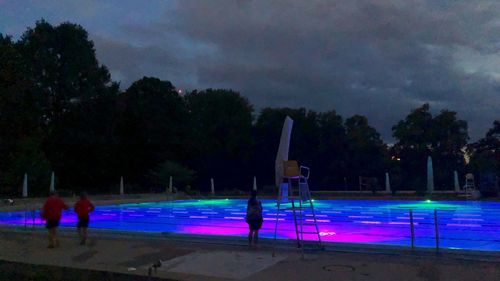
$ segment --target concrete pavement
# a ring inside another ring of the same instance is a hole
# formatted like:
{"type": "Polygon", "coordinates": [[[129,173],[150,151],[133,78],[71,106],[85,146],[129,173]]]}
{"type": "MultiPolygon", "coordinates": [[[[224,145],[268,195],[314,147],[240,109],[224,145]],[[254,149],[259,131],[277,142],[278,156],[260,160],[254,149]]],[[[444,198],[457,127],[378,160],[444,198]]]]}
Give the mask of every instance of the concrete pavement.
{"type": "Polygon", "coordinates": [[[142,238],[136,235],[132,237],[103,237],[98,233],[92,233],[88,245],[80,247],[76,235],[69,229],[61,238],[61,247],[54,249],[47,249],[46,233],[38,231],[13,232],[4,230],[0,234],[0,260],[71,268],[96,270],[144,276],[148,276],[148,269],[154,262],[161,260],[162,264],[152,276],[174,280],[344,280],[354,281],[373,280],[421,281],[474,280],[488,281],[500,280],[500,262],[495,260],[485,261],[471,260],[456,257],[394,253],[390,254],[332,252],[332,251],[306,253],[304,260],[295,249],[278,249],[277,257],[272,257],[270,248],[266,246],[256,250],[244,246],[244,240],[240,241],[241,245],[190,243],[158,238],[150,239],[146,233],[142,238]]]}

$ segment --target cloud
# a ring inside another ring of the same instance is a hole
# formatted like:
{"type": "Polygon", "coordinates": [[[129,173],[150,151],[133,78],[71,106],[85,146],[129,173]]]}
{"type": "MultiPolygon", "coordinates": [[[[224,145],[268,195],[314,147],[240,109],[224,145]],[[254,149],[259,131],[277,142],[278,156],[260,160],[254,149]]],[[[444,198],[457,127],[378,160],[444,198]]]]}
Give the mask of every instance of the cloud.
{"type": "Polygon", "coordinates": [[[459,111],[459,117],[469,120],[471,136],[474,140],[484,133],[493,120],[500,115],[495,109],[500,103],[499,81],[491,78],[492,73],[500,74],[500,67],[491,65],[487,71],[478,66],[473,73],[462,66],[474,63],[463,53],[467,52],[500,60],[500,22],[497,16],[500,12],[500,4],[496,1],[438,1],[406,0],[402,1],[250,1],[181,1],[167,15],[171,22],[156,25],[155,29],[172,27],[188,42],[213,46],[214,51],[199,60],[195,67],[198,86],[218,86],[238,89],[259,106],[304,106],[318,110],[335,109],[345,115],[365,114],[386,139],[390,139],[390,127],[414,108],[428,101],[435,111],[445,108],[459,111]]]}
{"type": "MultiPolygon", "coordinates": [[[[120,80],[123,88],[145,75],[168,79],[181,89],[214,87],[231,88],[239,91],[258,107],[302,106],[319,111],[335,109],[346,117],[355,114],[364,114],[387,141],[392,141],[390,128],[413,109],[428,101],[435,112],[445,108],[458,111],[459,117],[469,121],[470,133],[473,140],[483,136],[494,120],[499,118],[500,88],[500,2],[496,0],[397,0],[393,1],[371,0],[298,0],[274,1],[254,0],[200,1],[181,0],[141,5],[126,1],[111,1],[106,4],[120,6],[106,18],[99,8],[100,1],[89,4],[91,13],[76,12],[73,19],[88,29],[95,44],[99,60],[110,68],[114,79],[120,80]]],[[[72,20],[70,12],[66,17],[72,20]]]]}

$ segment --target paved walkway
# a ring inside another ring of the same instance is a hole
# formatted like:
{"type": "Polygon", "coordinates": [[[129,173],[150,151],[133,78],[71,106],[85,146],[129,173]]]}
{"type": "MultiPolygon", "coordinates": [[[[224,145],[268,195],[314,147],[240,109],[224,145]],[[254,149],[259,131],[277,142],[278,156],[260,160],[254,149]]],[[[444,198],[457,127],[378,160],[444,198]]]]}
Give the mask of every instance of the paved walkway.
{"type": "Polygon", "coordinates": [[[2,231],[0,235],[0,260],[115,272],[120,273],[147,275],[149,266],[161,259],[162,265],[153,276],[177,280],[344,280],[381,280],[414,281],[479,280],[483,281],[500,280],[500,262],[471,260],[443,257],[393,254],[395,255],[379,254],[345,253],[327,251],[307,254],[303,260],[295,250],[279,250],[277,256],[273,258],[269,248],[264,247],[257,250],[243,246],[191,243],[154,239],[124,238],[100,238],[93,235],[87,246],[80,246],[75,235],[71,233],[65,233],[61,239],[61,247],[54,249],[46,249],[47,242],[44,232],[18,232],[2,231]]]}

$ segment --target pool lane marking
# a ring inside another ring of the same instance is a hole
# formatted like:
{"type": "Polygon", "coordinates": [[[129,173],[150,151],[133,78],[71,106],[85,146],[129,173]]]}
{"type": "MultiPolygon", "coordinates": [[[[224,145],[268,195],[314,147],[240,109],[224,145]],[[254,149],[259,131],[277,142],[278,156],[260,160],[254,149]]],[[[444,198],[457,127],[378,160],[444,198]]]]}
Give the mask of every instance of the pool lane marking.
{"type": "MultiPolygon", "coordinates": [[[[326,215],[322,215],[316,214],[316,217],[329,217],[326,215]]],[[[310,214],[306,214],[306,216],[312,217],[314,215],[310,214]]]]}
{"type": "Polygon", "coordinates": [[[224,217],[224,219],[235,220],[242,220],[245,218],[241,217],[224,217]]]}
{"type": "MultiPolygon", "coordinates": [[[[315,220],[318,222],[332,222],[330,220],[320,219],[315,220]]],[[[307,222],[314,222],[314,220],[312,219],[306,219],[307,222]]]]}
{"type": "Polygon", "coordinates": [[[466,218],[452,218],[452,220],[457,221],[485,221],[482,219],[466,218]]]}
{"type": "Polygon", "coordinates": [[[193,218],[197,219],[208,218],[208,216],[189,216],[189,218],[193,218]]]}
{"type": "MultiPolygon", "coordinates": [[[[387,224],[398,225],[408,225],[411,223],[407,222],[390,222],[387,224]]],[[[418,223],[414,222],[414,225],[418,225],[418,223]]]]}
{"type": "Polygon", "coordinates": [[[465,227],[482,227],[482,225],[478,224],[446,224],[446,226],[450,226],[465,227]]]}
{"type": "Polygon", "coordinates": [[[457,213],[453,214],[453,216],[457,216],[472,217],[479,217],[482,215],[478,214],[472,214],[462,213],[464,214],[460,213],[457,213]]]}
{"type": "Polygon", "coordinates": [[[373,218],[373,216],[348,216],[348,218],[373,218]]]}

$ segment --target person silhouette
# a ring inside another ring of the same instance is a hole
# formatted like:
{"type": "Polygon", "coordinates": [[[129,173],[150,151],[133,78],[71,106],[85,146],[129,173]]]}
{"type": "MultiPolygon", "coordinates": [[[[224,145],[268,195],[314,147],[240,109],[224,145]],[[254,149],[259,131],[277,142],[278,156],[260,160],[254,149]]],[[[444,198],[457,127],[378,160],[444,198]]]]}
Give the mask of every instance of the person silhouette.
{"type": "Polygon", "coordinates": [[[61,198],[59,198],[56,192],[50,192],[49,196],[43,206],[41,212],[42,219],[47,221],[45,225],[48,231],[48,235],[49,243],[48,248],[53,248],[59,246],[59,241],[57,237],[57,228],[59,225],[61,218],[63,209],[67,210],[69,208],[64,202],[61,198]]]}
{"type": "Polygon", "coordinates": [[[250,199],[249,199],[247,204],[246,221],[249,227],[249,231],[248,238],[249,246],[256,246],[258,243],[258,234],[263,222],[263,218],[262,214],[263,210],[261,201],[257,197],[257,190],[252,190],[250,199]]]}

